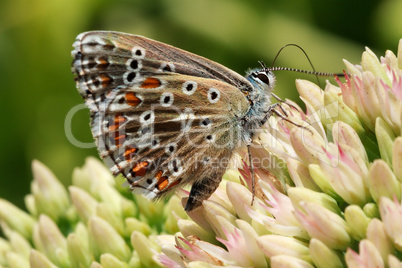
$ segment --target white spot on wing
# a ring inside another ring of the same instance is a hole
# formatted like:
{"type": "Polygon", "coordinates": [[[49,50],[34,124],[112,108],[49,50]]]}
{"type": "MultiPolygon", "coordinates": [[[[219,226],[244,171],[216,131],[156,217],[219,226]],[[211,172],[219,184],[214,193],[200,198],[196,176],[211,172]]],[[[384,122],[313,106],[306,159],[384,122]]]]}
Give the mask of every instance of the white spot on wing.
{"type": "Polygon", "coordinates": [[[142,68],[142,64],[141,60],[137,59],[129,59],[126,63],[126,65],[128,69],[128,70],[133,71],[138,71],[142,68]],[[133,61],[136,61],[137,62],[137,66],[136,68],[132,68],[131,64],[132,64],[133,61]]]}
{"type": "Polygon", "coordinates": [[[178,176],[183,172],[183,168],[179,159],[175,158],[171,160],[168,165],[169,170],[173,176],[178,176]],[[176,163],[174,166],[174,162],[176,163]]]}
{"type": "Polygon", "coordinates": [[[161,72],[175,72],[175,67],[173,63],[167,63],[163,62],[159,68],[158,71],[161,72]],[[166,67],[168,66],[170,70],[171,71],[167,70],[166,70],[167,68],[166,67]]]}
{"type": "Polygon", "coordinates": [[[173,103],[174,99],[174,95],[170,92],[166,92],[162,94],[160,99],[160,103],[162,107],[170,107],[173,103]]]}
{"type": "Polygon", "coordinates": [[[145,49],[141,47],[137,46],[134,46],[132,50],[132,54],[133,58],[142,59],[145,57],[145,49]]]}
{"type": "Polygon", "coordinates": [[[183,93],[187,95],[191,95],[196,91],[197,87],[197,83],[192,81],[187,81],[183,84],[182,89],[183,93]]]}
{"type": "Polygon", "coordinates": [[[174,143],[170,143],[166,146],[165,151],[165,153],[169,155],[173,155],[176,151],[177,149],[177,145],[174,143]]]}
{"type": "Polygon", "coordinates": [[[210,88],[208,91],[207,96],[208,94],[208,99],[210,102],[211,103],[215,103],[219,101],[220,97],[220,91],[214,88],[210,88]]]}
{"type": "Polygon", "coordinates": [[[148,125],[153,123],[155,119],[155,116],[153,111],[147,111],[143,112],[140,116],[140,123],[143,125],[148,125]]]}

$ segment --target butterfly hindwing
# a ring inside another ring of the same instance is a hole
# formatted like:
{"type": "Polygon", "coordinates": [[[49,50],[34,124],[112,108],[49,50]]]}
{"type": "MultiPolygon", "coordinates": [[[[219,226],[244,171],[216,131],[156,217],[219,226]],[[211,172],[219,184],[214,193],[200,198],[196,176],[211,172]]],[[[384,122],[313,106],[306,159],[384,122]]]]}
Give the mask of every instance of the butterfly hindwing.
{"type": "MultiPolygon", "coordinates": [[[[238,138],[240,125],[236,125],[235,118],[245,112],[247,108],[247,102],[240,91],[234,90],[230,85],[209,79],[194,77],[177,77],[170,75],[155,76],[165,85],[157,89],[144,89],[137,85],[115,90],[116,94],[109,94],[107,98],[102,100],[102,104],[111,103],[104,107],[105,111],[97,111],[92,118],[104,118],[93,122],[92,130],[98,141],[98,146],[101,156],[105,158],[109,167],[115,174],[122,173],[131,184],[133,189],[147,195],[146,191],[153,190],[149,197],[157,196],[165,187],[161,188],[161,179],[166,181],[162,186],[178,185],[178,180],[184,184],[190,183],[193,178],[204,178],[212,169],[207,163],[212,163],[211,158],[228,160],[238,138]],[[238,114],[228,104],[229,98],[244,98],[242,110],[236,110],[238,114]],[[186,88],[176,86],[177,82],[183,85],[190,80],[197,88],[191,95],[187,95],[186,88]],[[210,92],[211,87],[216,91],[218,101],[213,100],[210,92]],[[137,98],[141,100],[130,104],[127,98],[132,99],[137,98]]],[[[216,166],[221,169],[220,165],[216,166]]]]}
{"type": "Polygon", "coordinates": [[[75,44],[73,68],[79,90],[91,111],[92,132],[97,142],[99,153],[114,174],[120,173],[125,176],[134,192],[140,193],[151,199],[159,197],[182,185],[192,183],[193,187],[186,210],[190,210],[196,207],[217,188],[233,150],[239,141],[241,125],[237,119],[243,117],[249,108],[249,104],[245,96],[236,86],[247,87],[251,86],[245,78],[218,64],[190,53],[143,37],[111,32],[92,32],[79,35],[75,44]]]}

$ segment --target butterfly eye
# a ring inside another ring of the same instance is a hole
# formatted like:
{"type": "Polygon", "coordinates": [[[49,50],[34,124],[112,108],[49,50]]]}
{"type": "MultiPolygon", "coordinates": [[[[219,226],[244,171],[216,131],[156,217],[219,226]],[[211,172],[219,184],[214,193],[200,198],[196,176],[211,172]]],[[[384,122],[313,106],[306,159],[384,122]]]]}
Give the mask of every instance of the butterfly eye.
{"type": "Polygon", "coordinates": [[[263,82],[268,85],[270,84],[268,77],[266,73],[258,73],[256,76],[263,82]]]}

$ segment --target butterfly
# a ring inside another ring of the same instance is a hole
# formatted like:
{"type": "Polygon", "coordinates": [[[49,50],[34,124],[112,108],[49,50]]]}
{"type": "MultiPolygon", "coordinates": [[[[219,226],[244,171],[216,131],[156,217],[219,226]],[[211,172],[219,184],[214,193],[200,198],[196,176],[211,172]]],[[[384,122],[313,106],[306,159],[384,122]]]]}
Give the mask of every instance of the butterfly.
{"type": "Polygon", "coordinates": [[[260,69],[250,71],[243,76],[213,61],[169,45],[140,36],[117,32],[99,31],[80,33],[74,43],[72,70],[78,90],[90,110],[91,128],[100,156],[114,175],[121,174],[126,178],[132,191],[151,199],[159,199],[185,185],[191,185],[189,197],[184,209],[189,212],[200,206],[217,188],[234,152],[238,148],[251,145],[257,133],[274,112],[275,105],[270,100],[275,82],[275,75],[263,64],[260,69]]]}

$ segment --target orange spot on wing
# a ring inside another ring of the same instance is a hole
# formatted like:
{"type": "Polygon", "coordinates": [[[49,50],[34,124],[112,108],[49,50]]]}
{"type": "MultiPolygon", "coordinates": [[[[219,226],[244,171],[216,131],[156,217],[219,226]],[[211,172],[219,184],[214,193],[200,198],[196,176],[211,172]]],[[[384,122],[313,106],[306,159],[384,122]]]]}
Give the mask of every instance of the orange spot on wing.
{"type": "Polygon", "coordinates": [[[161,170],[159,171],[158,172],[155,176],[155,177],[158,181],[162,176],[163,172],[161,170]]]}
{"type": "Polygon", "coordinates": [[[147,161],[143,161],[138,163],[133,167],[132,171],[135,173],[135,176],[139,176],[141,177],[145,175],[146,171],[146,169],[149,164],[147,161]]]}
{"type": "Polygon", "coordinates": [[[126,118],[122,116],[119,114],[117,114],[114,119],[114,122],[117,123],[122,123],[126,121],[126,118]]]}
{"type": "Polygon", "coordinates": [[[141,100],[137,97],[136,96],[134,92],[127,92],[125,95],[126,103],[131,106],[138,106],[141,102],[141,100]]]}
{"type": "Polygon", "coordinates": [[[181,180],[179,179],[169,185],[168,189],[169,189],[175,186],[180,183],[181,180]]]}
{"type": "Polygon", "coordinates": [[[161,82],[160,80],[156,78],[149,77],[145,79],[141,85],[141,88],[150,88],[148,89],[156,88],[161,86],[161,82]]]}
{"type": "Polygon", "coordinates": [[[126,118],[118,114],[114,117],[113,124],[109,126],[109,131],[116,131],[126,120],[126,118]]]}
{"type": "Polygon", "coordinates": [[[128,147],[127,147],[123,155],[124,156],[126,160],[130,160],[131,159],[133,155],[137,150],[136,148],[128,147]]]}
{"type": "Polygon", "coordinates": [[[119,136],[115,136],[114,141],[115,139],[115,145],[118,147],[120,147],[123,143],[125,139],[125,134],[123,134],[119,136]]]}
{"type": "Polygon", "coordinates": [[[169,182],[168,179],[168,177],[164,176],[165,177],[160,177],[158,180],[157,185],[159,191],[160,189],[160,191],[167,187],[169,182]]]}
{"type": "Polygon", "coordinates": [[[102,74],[99,76],[100,80],[100,81],[103,87],[107,86],[108,84],[112,82],[112,78],[105,74],[102,74]]]}
{"type": "Polygon", "coordinates": [[[109,66],[109,62],[108,62],[107,58],[103,57],[101,57],[98,59],[99,63],[97,67],[100,69],[105,69],[109,66]]]}

